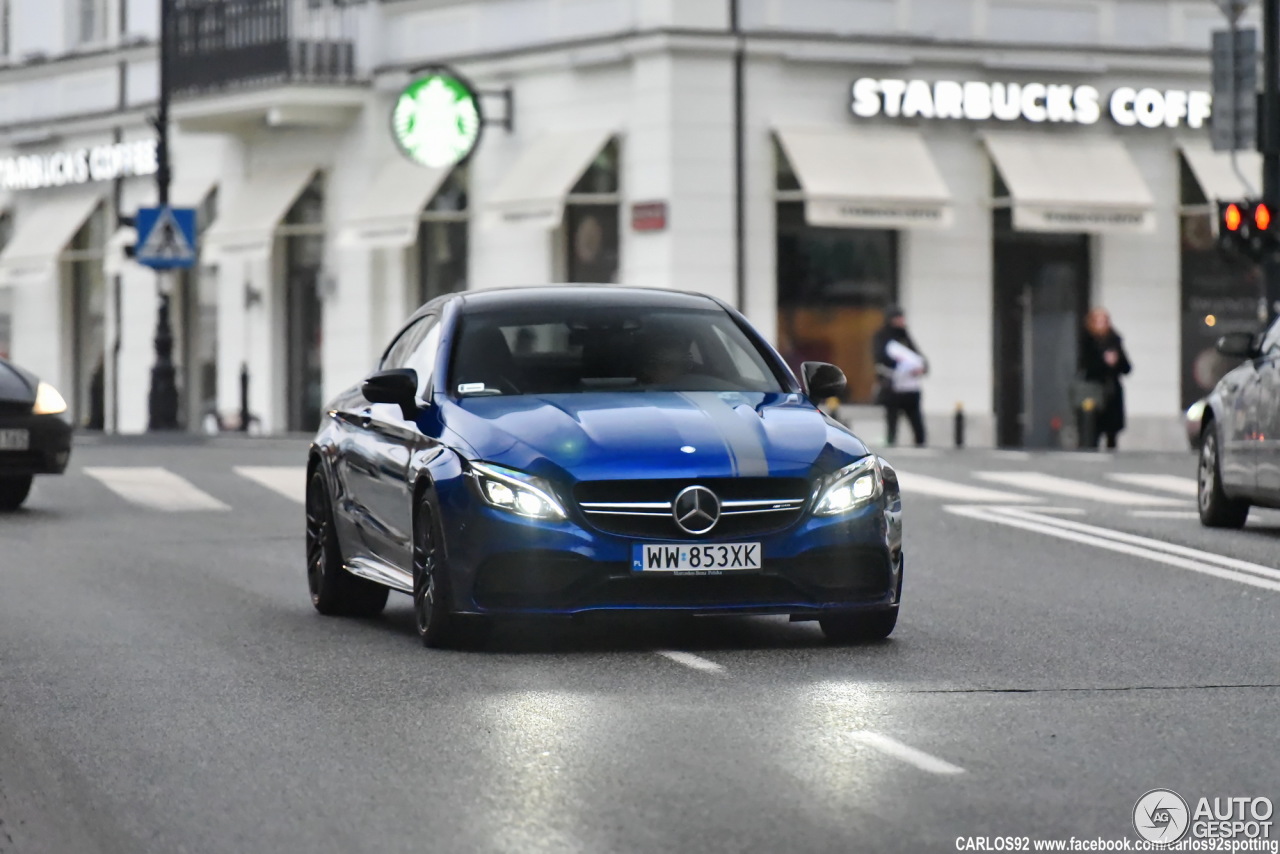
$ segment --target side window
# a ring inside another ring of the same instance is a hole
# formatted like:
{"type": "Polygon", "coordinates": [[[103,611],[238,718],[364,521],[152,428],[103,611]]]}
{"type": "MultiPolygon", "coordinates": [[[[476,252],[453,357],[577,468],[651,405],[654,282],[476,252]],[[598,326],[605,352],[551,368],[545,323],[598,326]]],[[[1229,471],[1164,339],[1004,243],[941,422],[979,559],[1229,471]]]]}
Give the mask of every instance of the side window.
{"type": "Polygon", "coordinates": [[[379,370],[387,370],[412,366],[407,363],[411,355],[427,333],[436,323],[437,317],[429,316],[417,320],[402,331],[387,350],[379,364],[379,370]]]}
{"type": "Polygon", "coordinates": [[[430,386],[437,358],[441,335],[441,324],[433,323],[425,336],[409,356],[404,367],[413,369],[417,372],[418,380],[418,390],[417,395],[420,400],[425,399],[430,386]]]}

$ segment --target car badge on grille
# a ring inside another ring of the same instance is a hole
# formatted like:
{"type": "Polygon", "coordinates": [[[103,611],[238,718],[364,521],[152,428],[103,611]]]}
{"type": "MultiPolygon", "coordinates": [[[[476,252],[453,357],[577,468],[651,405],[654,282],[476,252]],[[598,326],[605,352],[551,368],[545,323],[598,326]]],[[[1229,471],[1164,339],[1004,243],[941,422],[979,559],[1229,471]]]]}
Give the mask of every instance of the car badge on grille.
{"type": "Polygon", "coordinates": [[[696,485],[685,488],[677,495],[673,504],[673,516],[676,523],[681,529],[690,534],[697,535],[708,533],[717,523],[721,513],[721,506],[718,497],[708,488],[696,485]]]}

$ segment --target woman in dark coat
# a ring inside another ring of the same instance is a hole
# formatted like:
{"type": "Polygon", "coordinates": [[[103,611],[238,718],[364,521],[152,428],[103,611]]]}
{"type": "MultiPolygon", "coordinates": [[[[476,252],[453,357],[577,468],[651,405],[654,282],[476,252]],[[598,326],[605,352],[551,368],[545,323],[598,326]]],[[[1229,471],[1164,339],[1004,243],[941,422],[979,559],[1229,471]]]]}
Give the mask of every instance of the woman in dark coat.
{"type": "Polygon", "coordinates": [[[1104,435],[1108,449],[1116,449],[1117,435],[1125,428],[1125,409],[1123,389],[1120,378],[1131,372],[1131,365],[1124,350],[1121,338],[1112,327],[1108,312],[1101,308],[1094,308],[1087,315],[1079,352],[1079,372],[1083,380],[1101,385],[1103,392],[1095,435],[1091,437],[1081,435],[1081,442],[1096,447],[1104,435]]]}
{"type": "Polygon", "coordinates": [[[885,323],[873,339],[873,352],[881,389],[876,402],[886,407],[886,445],[896,445],[899,416],[905,413],[911,426],[916,447],[924,447],[926,440],[925,426],[921,409],[921,378],[928,372],[927,361],[907,330],[904,312],[898,306],[891,306],[885,310],[885,323]]]}

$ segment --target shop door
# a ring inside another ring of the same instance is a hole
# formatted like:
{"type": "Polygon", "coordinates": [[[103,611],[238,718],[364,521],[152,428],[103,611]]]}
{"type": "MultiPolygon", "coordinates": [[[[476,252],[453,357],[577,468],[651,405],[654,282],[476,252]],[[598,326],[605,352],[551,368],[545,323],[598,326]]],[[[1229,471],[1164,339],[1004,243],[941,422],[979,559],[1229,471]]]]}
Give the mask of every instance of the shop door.
{"type": "Polygon", "coordinates": [[[997,443],[1002,447],[1046,448],[1063,446],[1063,430],[1074,429],[1074,417],[1069,404],[1069,387],[1076,373],[1078,344],[1089,295],[1089,256],[1087,235],[1044,235],[1014,232],[998,233],[995,246],[995,348],[997,443]]]}
{"type": "Polygon", "coordinates": [[[322,404],[322,306],[319,292],[321,270],[320,261],[323,251],[323,236],[298,236],[289,238],[289,258],[286,287],[287,397],[288,429],[292,431],[313,432],[319,428],[322,404]]]}

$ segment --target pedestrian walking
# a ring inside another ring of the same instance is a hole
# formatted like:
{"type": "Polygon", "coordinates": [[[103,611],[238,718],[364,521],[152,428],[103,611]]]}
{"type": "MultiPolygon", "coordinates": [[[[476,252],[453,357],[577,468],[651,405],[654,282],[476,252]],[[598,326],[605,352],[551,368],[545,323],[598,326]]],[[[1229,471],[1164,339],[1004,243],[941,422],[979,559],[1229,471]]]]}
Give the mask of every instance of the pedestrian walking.
{"type": "Polygon", "coordinates": [[[1095,307],[1087,314],[1080,346],[1075,406],[1079,417],[1081,447],[1097,448],[1105,435],[1107,449],[1116,449],[1118,435],[1125,427],[1125,405],[1121,377],[1132,370],[1120,336],[1112,326],[1109,313],[1103,308],[1095,307]]]}
{"type": "Polygon", "coordinates": [[[927,361],[908,333],[904,311],[896,305],[885,311],[885,323],[874,339],[874,353],[880,385],[878,402],[885,407],[887,432],[886,443],[890,446],[896,444],[898,423],[901,415],[905,414],[911,426],[916,447],[923,447],[927,440],[921,408],[922,379],[928,372],[927,361]]]}

